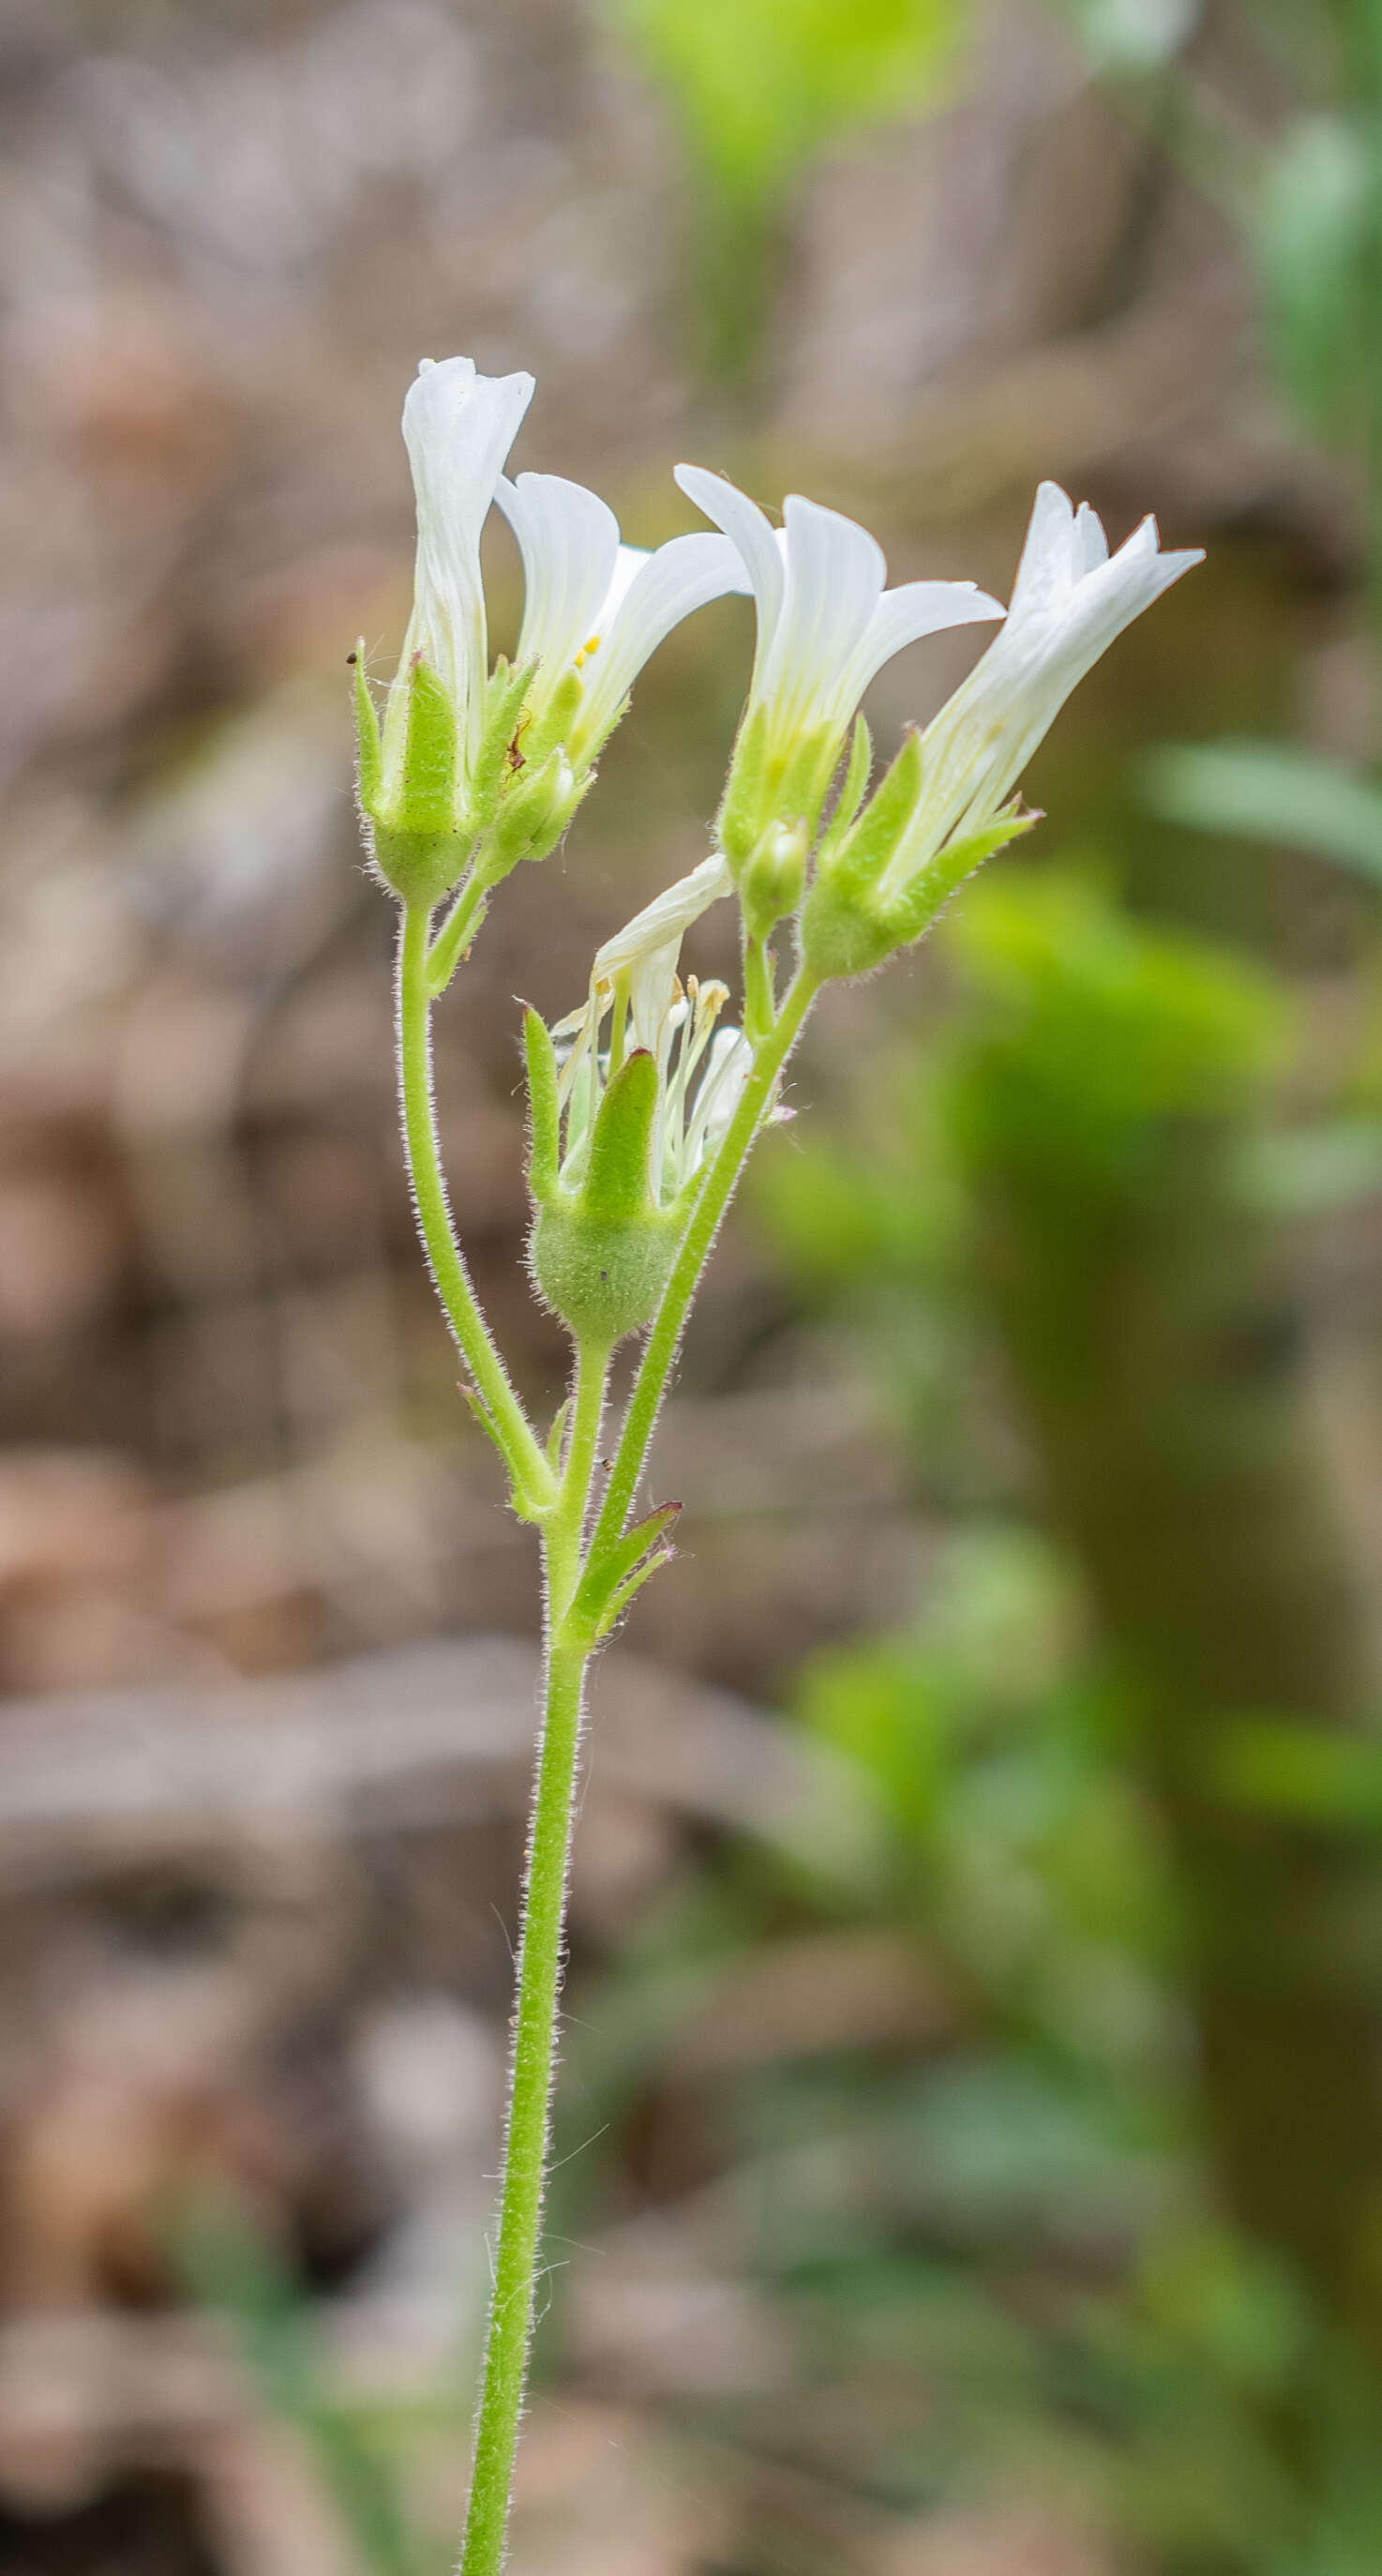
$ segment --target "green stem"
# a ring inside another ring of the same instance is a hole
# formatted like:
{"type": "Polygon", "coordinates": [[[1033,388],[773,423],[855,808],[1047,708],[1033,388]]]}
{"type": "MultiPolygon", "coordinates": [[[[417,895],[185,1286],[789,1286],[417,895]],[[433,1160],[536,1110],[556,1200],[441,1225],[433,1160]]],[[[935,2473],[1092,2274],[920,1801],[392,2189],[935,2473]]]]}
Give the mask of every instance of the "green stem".
{"type": "Polygon", "coordinates": [[[441,1162],[431,1084],[430,997],[428,986],[429,912],[419,905],[403,910],[397,977],[400,1089],[404,1138],[418,1227],[442,1305],[507,1462],[518,1493],[529,1502],[544,1503],[554,1495],[554,1480],[483,1319],[453,1230],[441,1162]]]}
{"type": "Polygon", "coordinates": [[[621,1433],[610,1478],[590,1544],[588,1558],[594,1560],[621,1536],[631,1509],[686,1321],[706,1260],[777,1082],[819,989],[800,967],[787,991],[774,1029],[758,1046],[753,1067],[734,1116],[704,1182],[649,1333],[621,1433]]]}
{"type": "Polygon", "coordinates": [[[530,1823],[512,2068],[498,2235],[472,2476],[459,2576],[498,2576],[504,2559],[514,2465],[532,2335],[561,1978],[565,1905],[588,1641],[566,1635],[563,1624],[575,1587],[607,1384],[608,1353],[579,1354],[560,1498],[543,1533],[547,1600],[545,1707],[530,1823]]]}
{"type": "Polygon", "coordinates": [[[428,993],[435,997],[445,989],[464,950],[470,943],[483,920],[489,889],[481,877],[478,864],[473,863],[440,930],[428,948],[426,962],[426,981],[428,993]]]}

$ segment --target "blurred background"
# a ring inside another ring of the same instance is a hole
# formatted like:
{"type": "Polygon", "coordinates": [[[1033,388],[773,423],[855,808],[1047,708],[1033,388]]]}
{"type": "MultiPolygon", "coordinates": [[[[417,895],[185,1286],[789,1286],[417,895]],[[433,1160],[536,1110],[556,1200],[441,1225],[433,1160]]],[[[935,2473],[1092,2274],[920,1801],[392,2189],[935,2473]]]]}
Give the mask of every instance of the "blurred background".
{"type": "MultiPolygon", "coordinates": [[[[1084,685],[1026,782],[1051,819],[881,982],[828,994],[715,1265],[658,1445],[652,1490],[682,1497],[682,1549],[603,1664],[578,1850],[549,2277],[515,2527],[516,2576],[1376,2576],[1382,2556],[1382,694],[1382,0],[11,0],[1,25],[4,663],[0,742],[0,2566],[54,2576],[432,2576],[449,2561],[462,2496],[496,2150],[537,1640],[535,1554],[468,1419],[411,1231],[391,1097],[389,906],[360,870],[343,662],[359,631],[386,672],[408,613],[412,513],[397,413],[421,354],[538,376],[516,461],[594,481],[644,544],[689,523],[668,471],[680,455],[859,513],[885,537],[894,578],[964,574],[1006,594],[1038,477],[1210,554],[1084,685]]],[[[681,630],[650,669],[562,855],[511,880],[439,1025],[439,1087],[455,1207],[524,1393],[553,1405],[564,1353],[525,1292],[516,1001],[573,1008],[599,940],[703,852],[752,647],[745,604],[726,601],[681,630]]],[[[974,653],[960,633],[891,665],[869,709],[883,745],[938,704],[974,653]]],[[[499,641],[514,632],[517,568],[501,528],[490,565],[499,641]]],[[[713,914],[689,963],[733,972],[713,914]]]]}

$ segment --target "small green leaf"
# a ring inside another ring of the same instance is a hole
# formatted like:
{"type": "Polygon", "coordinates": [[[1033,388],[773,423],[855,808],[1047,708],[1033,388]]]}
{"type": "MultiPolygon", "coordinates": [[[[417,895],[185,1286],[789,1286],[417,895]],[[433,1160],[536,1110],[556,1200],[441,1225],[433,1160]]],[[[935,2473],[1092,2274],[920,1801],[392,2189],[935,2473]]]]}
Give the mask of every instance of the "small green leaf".
{"type": "MultiPolygon", "coordinates": [[[[674,1524],[683,1506],[677,1501],[657,1507],[588,1568],[575,1595],[570,1616],[579,1624],[588,1625],[596,1637],[603,1635],[611,1598],[625,1587],[638,1568],[637,1581],[642,1580],[651,1567],[640,1568],[640,1561],[674,1524]]],[[[656,1562],[667,1562],[668,1550],[656,1562]]]]}
{"type": "Polygon", "coordinates": [[[601,1642],[611,1633],[636,1594],[653,1574],[673,1561],[674,1550],[659,1550],[623,1582],[608,1599],[595,1631],[595,1642],[601,1642]]]}

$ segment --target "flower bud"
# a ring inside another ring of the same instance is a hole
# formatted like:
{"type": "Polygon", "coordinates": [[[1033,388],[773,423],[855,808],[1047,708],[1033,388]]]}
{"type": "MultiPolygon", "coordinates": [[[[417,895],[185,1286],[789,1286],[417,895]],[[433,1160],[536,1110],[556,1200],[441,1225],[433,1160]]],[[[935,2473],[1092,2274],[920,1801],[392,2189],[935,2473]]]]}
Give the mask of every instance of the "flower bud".
{"type": "Polygon", "coordinates": [[[549,855],[563,835],[593,779],[593,772],[579,779],[574,776],[564,750],[558,747],[541,764],[524,771],[503,797],[491,832],[494,872],[500,874],[523,860],[539,860],[549,855]]]}
{"type": "Polygon", "coordinates": [[[741,908],[747,933],[751,941],[763,942],[780,920],[795,913],[801,901],[810,842],[809,829],[804,819],[794,825],[772,824],[759,840],[739,880],[741,908]]]}

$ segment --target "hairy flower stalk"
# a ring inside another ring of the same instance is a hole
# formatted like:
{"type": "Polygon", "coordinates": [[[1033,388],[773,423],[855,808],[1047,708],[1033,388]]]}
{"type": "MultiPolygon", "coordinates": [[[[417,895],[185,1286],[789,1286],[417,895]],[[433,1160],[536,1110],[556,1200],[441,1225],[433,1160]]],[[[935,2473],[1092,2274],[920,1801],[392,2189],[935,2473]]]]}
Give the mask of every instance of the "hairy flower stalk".
{"type": "Polygon", "coordinates": [[[399,902],[398,1045],[404,1136],[420,1231],[480,1422],[505,1461],[513,1508],[540,1531],[546,1604],[543,1704],[525,1880],[511,2079],[491,2304],[460,2576],[500,2576],[533,2322],[584,1684],[589,1659],[669,1552],[676,1504],[636,1513],[649,1446],[700,1278],[748,1154],[776,1115],[787,1061],[823,982],[866,972],[922,933],[964,872],[1027,823],[1011,796],[1024,763],[1084,670],[1196,555],[1159,553],[1150,521],[1111,559],[1097,518],[1042,485],[1005,627],[925,734],[912,733],[870,796],[870,741],[857,707],[872,677],[903,646],[948,626],[1002,617],[1000,605],[967,584],[920,582],[887,592],[883,556],[865,529],[794,495],[781,532],[722,478],[684,467],[679,479],[720,531],[676,538],[647,556],[625,547],[604,501],[560,477],[502,472],[534,388],[525,374],[491,381],[455,358],[418,375],[403,415],[418,504],[416,602],[381,728],[358,666],[359,792],[372,858],[399,902]],[[597,950],[585,1001],[552,1029],[526,1013],[532,1284],[571,1338],[571,1390],[544,1438],[530,1422],[479,1307],[450,1215],[430,1081],[430,1015],[510,868],[557,846],[644,661],[680,618],[731,588],[754,593],[759,641],[710,858],[658,896],[597,950]],[[516,659],[489,669],[479,532],[494,501],[512,523],[524,564],[525,606],[516,659]],[[711,905],[737,902],[744,970],[743,1026],[728,1018],[728,987],[679,973],[683,936],[711,905]],[[604,1430],[612,1351],[635,1335],[642,1344],[618,1436],[604,1430]],[[790,919],[796,966],[779,998],[768,936],[790,919]]]}

